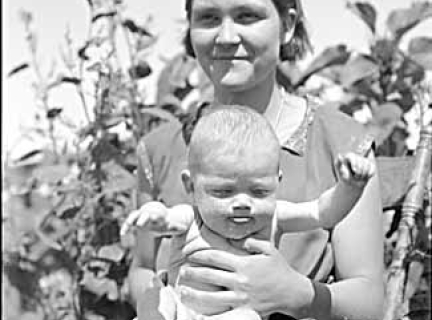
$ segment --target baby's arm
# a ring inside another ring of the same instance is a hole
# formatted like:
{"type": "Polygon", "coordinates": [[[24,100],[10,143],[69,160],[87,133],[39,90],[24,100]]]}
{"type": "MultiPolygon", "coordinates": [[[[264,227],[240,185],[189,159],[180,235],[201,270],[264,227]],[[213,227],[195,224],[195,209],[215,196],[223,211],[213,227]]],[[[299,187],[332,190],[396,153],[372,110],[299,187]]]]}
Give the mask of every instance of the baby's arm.
{"type": "Polygon", "coordinates": [[[300,203],[292,203],[285,201],[278,201],[276,210],[278,225],[282,232],[293,232],[311,230],[318,228],[332,228],[348,214],[360,197],[367,182],[375,173],[375,165],[367,158],[353,153],[349,153],[338,157],[336,164],[336,168],[340,178],[337,184],[332,188],[327,190],[317,199],[312,201],[300,203]]]}
{"type": "Polygon", "coordinates": [[[192,206],[186,204],[182,204],[167,208],[162,202],[153,201],[145,204],[137,210],[131,212],[123,224],[119,234],[124,235],[130,231],[135,227],[142,228],[151,231],[157,236],[163,236],[183,234],[188,230],[194,218],[194,212],[192,206]]]}

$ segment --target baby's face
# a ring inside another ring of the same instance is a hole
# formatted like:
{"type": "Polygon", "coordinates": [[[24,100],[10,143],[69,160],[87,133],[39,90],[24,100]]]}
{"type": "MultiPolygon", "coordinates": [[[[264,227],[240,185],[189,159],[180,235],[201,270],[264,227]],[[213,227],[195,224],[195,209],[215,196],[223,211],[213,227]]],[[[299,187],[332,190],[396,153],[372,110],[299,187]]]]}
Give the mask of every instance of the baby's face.
{"type": "Polygon", "coordinates": [[[239,240],[260,233],[265,233],[271,229],[273,217],[276,207],[276,193],[279,183],[278,160],[278,152],[270,153],[266,150],[257,148],[234,154],[220,154],[210,159],[205,159],[201,165],[199,171],[194,175],[193,180],[194,189],[193,193],[194,203],[198,208],[204,223],[213,231],[229,239],[239,240]]]}

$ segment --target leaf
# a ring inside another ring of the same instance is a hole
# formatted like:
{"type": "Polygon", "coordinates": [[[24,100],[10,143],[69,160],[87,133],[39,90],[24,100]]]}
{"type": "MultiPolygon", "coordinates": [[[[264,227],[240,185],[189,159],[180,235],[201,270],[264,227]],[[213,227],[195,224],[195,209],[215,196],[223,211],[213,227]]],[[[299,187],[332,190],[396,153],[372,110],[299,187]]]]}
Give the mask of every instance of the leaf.
{"type": "Polygon", "coordinates": [[[56,184],[70,174],[70,170],[69,166],[65,163],[61,163],[63,164],[49,165],[44,165],[37,168],[34,173],[34,177],[35,177],[39,180],[44,183],[52,184],[56,184]]]}
{"type": "Polygon", "coordinates": [[[363,100],[354,98],[354,99],[351,100],[341,104],[339,108],[341,111],[351,116],[353,116],[355,112],[363,109],[364,107],[365,102],[363,100]]]}
{"type": "Polygon", "coordinates": [[[90,272],[86,271],[83,275],[83,278],[79,284],[89,291],[93,293],[98,297],[101,298],[105,296],[110,300],[113,301],[117,300],[119,296],[118,289],[117,285],[115,281],[107,278],[98,278],[90,272]]]}
{"type": "Polygon", "coordinates": [[[84,45],[84,46],[79,49],[77,53],[79,58],[85,61],[88,61],[90,58],[86,55],[86,51],[91,44],[90,40],[89,42],[88,40],[84,45]]]}
{"type": "Polygon", "coordinates": [[[128,171],[120,165],[113,161],[109,161],[111,162],[104,163],[102,167],[106,175],[106,179],[103,184],[103,190],[105,194],[110,194],[114,193],[127,191],[133,189],[136,185],[136,181],[134,176],[128,171]]]}
{"type": "Polygon", "coordinates": [[[380,105],[373,110],[373,121],[367,125],[368,132],[374,136],[377,146],[380,146],[392,133],[397,124],[399,123],[403,114],[402,109],[395,103],[391,102],[387,102],[381,105],[380,105]]]}
{"type": "Polygon", "coordinates": [[[150,36],[148,37],[153,37],[153,36],[146,28],[138,26],[135,22],[129,19],[127,19],[122,22],[122,24],[123,26],[133,33],[137,33],[141,35],[150,36]]]}
{"type": "Polygon", "coordinates": [[[47,111],[47,119],[53,119],[60,115],[63,110],[62,108],[52,108],[47,111]]]}
{"type": "Polygon", "coordinates": [[[143,61],[138,64],[129,68],[129,75],[134,79],[141,79],[146,77],[152,73],[152,70],[150,66],[147,62],[143,61]]]}
{"type": "Polygon", "coordinates": [[[425,76],[425,71],[424,67],[419,64],[408,57],[405,57],[400,67],[397,71],[397,74],[400,80],[400,81],[404,81],[407,77],[411,79],[411,84],[415,84],[423,80],[425,76]]]}
{"type": "Polygon", "coordinates": [[[384,64],[387,64],[394,60],[395,54],[398,50],[397,43],[391,39],[384,38],[380,38],[375,41],[371,47],[371,56],[375,58],[384,64]]]}
{"type": "Polygon", "coordinates": [[[92,21],[92,23],[96,22],[98,19],[106,17],[112,17],[116,15],[118,13],[115,11],[108,11],[110,12],[106,12],[97,14],[94,16],[93,17],[91,21],[92,21]]]}
{"type": "Polygon", "coordinates": [[[426,69],[432,70],[432,38],[426,37],[418,37],[411,40],[408,47],[408,52],[413,60],[419,64],[426,69]]]}
{"type": "Polygon", "coordinates": [[[393,10],[389,15],[387,21],[387,25],[389,29],[393,35],[396,41],[400,41],[404,34],[413,28],[421,22],[426,19],[432,17],[432,3],[428,1],[423,2],[414,2],[410,8],[406,9],[401,9],[393,10]]]}
{"type": "Polygon", "coordinates": [[[335,65],[340,65],[346,63],[350,56],[350,54],[347,50],[346,45],[338,45],[331,47],[327,48],[316,58],[312,62],[303,73],[299,80],[295,84],[296,87],[305,83],[309,77],[316,73],[317,73],[326,68],[335,65]]]}
{"type": "Polygon", "coordinates": [[[29,64],[27,63],[23,63],[14,68],[8,73],[8,77],[12,77],[11,76],[16,74],[28,68],[29,68],[29,64]]]}
{"type": "Polygon", "coordinates": [[[141,114],[145,115],[149,115],[163,120],[170,121],[177,121],[177,120],[170,112],[163,110],[159,108],[145,108],[140,110],[141,114]]]}
{"type": "Polygon", "coordinates": [[[298,81],[301,77],[302,76],[302,72],[299,67],[297,63],[290,61],[282,61],[278,64],[277,69],[277,74],[276,72],[277,82],[286,88],[291,88],[293,83],[298,83],[298,81]]]}
{"type": "Polygon", "coordinates": [[[60,218],[65,219],[72,219],[81,211],[81,207],[77,206],[73,207],[72,207],[65,210],[61,213],[59,214],[60,218]]]}
{"type": "Polygon", "coordinates": [[[27,166],[36,165],[41,163],[44,157],[44,154],[42,150],[38,149],[37,150],[33,150],[27,153],[15,160],[13,162],[14,167],[20,167],[27,166]]]}
{"type": "Polygon", "coordinates": [[[375,61],[369,56],[365,55],[359,55],[345,64],[344,68],[341,70],[340,79],[341,84],[346,88],[348,88],[356,82],[366,78],[373,77],[379,74],[379,68],[375,61]]]}
{"type": "Polygon", "coordinates": [[[375,33],[376,26],[376,22],[377,14],[375,9],[373,5],[369,3],[365,2],[357,2],[353,3],[349,2],[347,4],[347,8],[349,9],[355,14],[362,19],[373,33],[375,33]]]}
{"type": "Polygon", "coordinates": [[[414,157],[388,157],[380,156],[376,158],[377,163],[377,172],[379,172],[380,187],[382,204],[383,208],[389,208],[400,204],[408,190],[411,173],[414,168],[414,157]]]}
{"type": "Polygon", "coordinates": [[[81,79],[74,77],[62,77],[60,81],[62,82],[76,84],[74,85],[79,85],[81,83],[81,79]]]}
{"type": "Polygon", "coordinates": [[[62,219],[67,219],[71,218],[79,212],[78,210],[85,210],[86,200],[85,194],[78,190],[67,190],[62,193],[56,200],[54,204],[53,210],[58,217],[62,219]]]}
{"type": "Polygon", "coordinates": [[[368,78],[363,78],[353,83],[350,88],[350,91],[356,94],[356,95],[360,95],[364,97],[368,100],[372,99],[375,101],[380,101],[383,94],[378,82],[376,81],[372,81],[372,79],[368,78]]]}
{"type": "Polygon", "coordinates": [[[104,118],[106,119],[101,119],[103,129],[109,129],[114,127],[122,123],[125,119],[125,117],[123,116],[112,116],[114,117],[104,118]]]}
{"type": "Polygon", "coordinates": [[[111,244],[113,245],[108,245],[101,247],[97,254],[98,258],[100,258],[108,260],[115,263],[119,263],[123,258],[125,254],[125,250],[117,244],[111,244]]]}
{"type": "Polygon", "coordinates": [[[113,145],[108,139],[104,138],[103,138],[92,148],[91,153],[93,160],[98,163],[108,162],[114,159],[118,159],[121,155],[121,150],[120,150],[114,146],[113,145]]]}

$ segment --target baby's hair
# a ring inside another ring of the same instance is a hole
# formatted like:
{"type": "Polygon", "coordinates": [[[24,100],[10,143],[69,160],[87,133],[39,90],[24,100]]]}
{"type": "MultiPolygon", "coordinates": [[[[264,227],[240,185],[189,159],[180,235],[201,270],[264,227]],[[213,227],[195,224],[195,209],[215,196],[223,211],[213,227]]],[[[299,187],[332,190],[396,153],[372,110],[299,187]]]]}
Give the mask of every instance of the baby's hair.
{"type": "Polygon", "coordinates": [[[267,119],[259,113],[248,107],[237,105],[218,105],[211,108],[201,117],[192,133],[189,148],[189,168],[191,172],[198,170],[203,159],[207,158],[216,157],[220,154],[231,154],[241,156],[242,151],[246,148],[265,148],[272,152],[279,152],[279,144],[278,139],[267,119]]]}

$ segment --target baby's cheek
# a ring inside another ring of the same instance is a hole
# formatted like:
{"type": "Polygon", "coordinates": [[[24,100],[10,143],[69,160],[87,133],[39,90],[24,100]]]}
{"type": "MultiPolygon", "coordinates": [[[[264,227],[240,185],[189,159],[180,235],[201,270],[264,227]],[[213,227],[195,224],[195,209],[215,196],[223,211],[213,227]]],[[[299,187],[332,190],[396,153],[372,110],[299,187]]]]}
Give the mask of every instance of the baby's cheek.
{"type": "Polygon", "coordinates": [[[275,213],[276,207],[276,200],[265,200],[258,204],[256,210],[259,215],[264,218],[267,219],[271,220],[275,213]]]}

